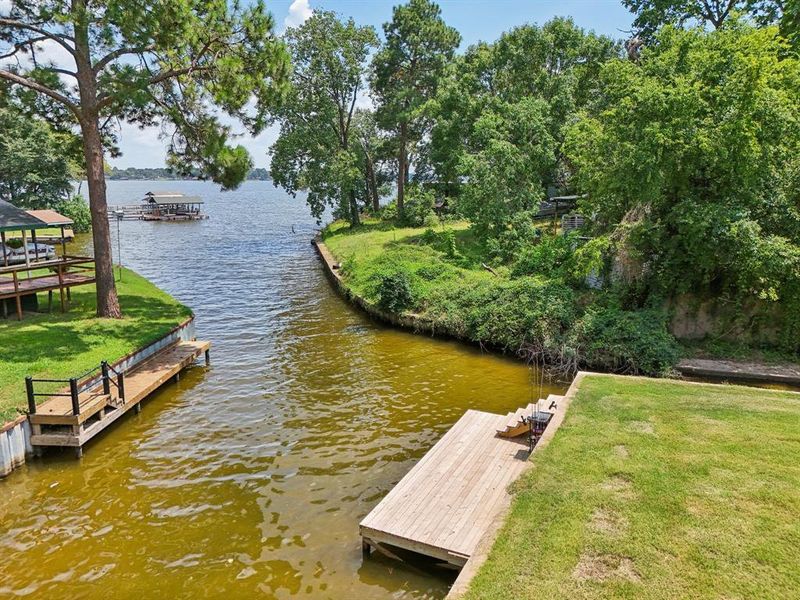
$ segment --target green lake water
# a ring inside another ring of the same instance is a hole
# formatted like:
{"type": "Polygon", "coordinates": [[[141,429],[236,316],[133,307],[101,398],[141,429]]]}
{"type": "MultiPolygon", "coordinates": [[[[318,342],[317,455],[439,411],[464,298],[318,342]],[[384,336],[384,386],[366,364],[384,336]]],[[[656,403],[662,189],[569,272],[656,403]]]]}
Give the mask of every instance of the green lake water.
{"type": "MultiPolygon", "coordinates": [[[[458,343],[418,336],[375,324],[333,293],[310,244],[315,228],[301,199],[293,200],[267,182],[248,182],[239,191],[222,194],[212,185],[199,182],[109,182],[110,203],[133,203],[149,190],[177,190],[204,197],[210,221],[186,223],[124,222],[121,226],[122,261],[196,310],[198,338],[212,341],[212,367],[192,367],[178,384],[169,384],[144,403],[141,415],[131,414],[87,446],[81,462],[67,452],[32,461],[0,483],[0,597],[63,598],[442,598],[455,576],[426,564],[408,565],[376,557],[362,559],[357,524],[469,407],[504,414],[526,404],[539,393],[526,366],[458,343]]],[[[564,384],[549,383],[543,393],[564,391],[564,384]]]]}

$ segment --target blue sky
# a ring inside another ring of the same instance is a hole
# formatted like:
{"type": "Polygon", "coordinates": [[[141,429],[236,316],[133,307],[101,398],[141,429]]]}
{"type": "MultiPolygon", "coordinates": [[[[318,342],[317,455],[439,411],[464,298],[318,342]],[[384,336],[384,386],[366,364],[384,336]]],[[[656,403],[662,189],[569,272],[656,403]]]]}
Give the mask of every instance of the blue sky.
{"type": "MultiPolygon", "coordinates": [[[[623,31],[631,28],[632,15],[616,0],[439,0],[444,19],[450,25],[458,29],[462,36],[462,48],[479,41],[494,41],[503,31],[525,23],[543,23],[555,16],[571,16],[578,26],[617,38],[625,37],[623,31]]],[[[346,16],[352,16],[360,24],[374,25],[381,32],[381,25],[391,18],[392,8],[400,0],[292,0],[266,1],[274,16],[278,30],[282,31],[288,25],[298,24],[315,9],[331,10],[346,16]]],[[[152,129],[139,130],[136,126],[123,125],[120,135],[120,147],[124,156],[108,161],[116,167],[159,167],[164,165],[165,145],[158,138],[158,130],[152,129]]],[[[250,151],[256,166],[265,167],[269,165],[268,149],[278,133],[273,129],[264,132],[257,137],[243,136],[236,140],[250,151]]]]}

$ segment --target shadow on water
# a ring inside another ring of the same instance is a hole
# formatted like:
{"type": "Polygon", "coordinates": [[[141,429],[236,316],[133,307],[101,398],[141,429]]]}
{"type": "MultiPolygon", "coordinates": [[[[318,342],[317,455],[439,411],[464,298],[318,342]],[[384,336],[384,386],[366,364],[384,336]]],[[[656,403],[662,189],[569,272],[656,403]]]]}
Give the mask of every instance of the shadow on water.
{"type": "MultiPolygon", "coordinates": [[[[358,523],[468,408],[504,414],[528,403],[537,391],[526,366],[470,347],[387,328],[366,318],[333,294],[310,244],[315,227],[301,199],[293,200],[264,182],[249,182],[238,191],[224,194],[202,182],[109,182],[110,203],[131,203],[151,189],[175,189],[205,198],[210,221],[177,224],[121,222],[122,261],[195,310],[198,337],[212,341],[211,369],[194,368],[144,402],[142,414],[127,416],[89,446],[80,463],[66,455],[33,462],[0,484],[0,551],[5,561],[0,576],[0,596],[149,597],[203,598],[219,596],[281,598],[304,595],[316,598],[443,598],[455,575],[422,562],[408,565],[375,557],[362,561],[358,523]]],[[[67,345],[29,352],[70,352],[67,345]]],[[[544,393],[564,390],[562,385],[545,385],[544,393]]],[[[82,344],[79,333],[70,343],[82,344]]]]}

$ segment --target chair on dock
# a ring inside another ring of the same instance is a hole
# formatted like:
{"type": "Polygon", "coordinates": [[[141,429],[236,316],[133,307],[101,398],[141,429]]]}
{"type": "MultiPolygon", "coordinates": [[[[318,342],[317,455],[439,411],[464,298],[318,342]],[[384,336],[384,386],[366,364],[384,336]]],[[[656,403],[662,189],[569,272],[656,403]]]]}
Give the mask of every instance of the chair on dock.
{"type": "Polygon", "coordinates": [[[29,418],[32,429],[31,444],[37,449],[44,446],[74,447],[79,458],[82,454],[82,446],[133,407],[137,413],[141,410],[140,402],[172,378],[177,379],[181,371],[203,355],[209,364],[210,342],[198,341],[178,341],[158,351],[128,370],[124,370],[120,364],[113,366],[104,360],[99,366],[79,376],[64,380],[26,378],[29,418]],[[63,387],[57,392],[36,392],[37,385],[59,385],[63,387]],[[37,406],[36,397],[47,397],[46,401],[37,406]]]}

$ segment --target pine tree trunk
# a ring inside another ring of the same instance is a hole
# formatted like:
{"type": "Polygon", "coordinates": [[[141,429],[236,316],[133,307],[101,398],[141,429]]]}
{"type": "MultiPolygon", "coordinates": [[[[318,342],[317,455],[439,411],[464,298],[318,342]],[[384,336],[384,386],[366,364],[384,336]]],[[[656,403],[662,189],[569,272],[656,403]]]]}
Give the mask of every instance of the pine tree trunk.
{"type": "Polygon", "coordinates": [[[400,145],[398,161],[397,204],[398,216],[402,219],[404,208],[404,196],[407,168],[407,139],[407,127],[406,123],[402,123],[400,129],[400,145]]]}
{"type": "Polygon", "coordinates": [[[370,199],[373,211],[377,214],[380,209],[380,205],[375,172],[373,160],[369,154],[365,154],[366,158],[367,191],[369,199],[370,199]]]}
{"type": "Polygon", "coordinates": [[[102,141],[97,120],[90,119],[81,124],[91,214],[96,278],[97,313],[98,317],[120,318],[122,315],[118,299],[114,278],[111,250],[111,237],[108,217],[102,141]]]}
{"type": "Polygon", "coordinates": [[[111,245],[110,225],[108,220],[102,137],[100,132],[96,73],[93,68],[89,48],[89,28],[85,18],[86,0],[72,0],[72,10],[81,17],[74,24],[74,38],[76,71],[80,98],[81,114],[80,121],[90,204],[95,264],[97,317],[118,318],[122,317],[114,279],[111,245]]]}

